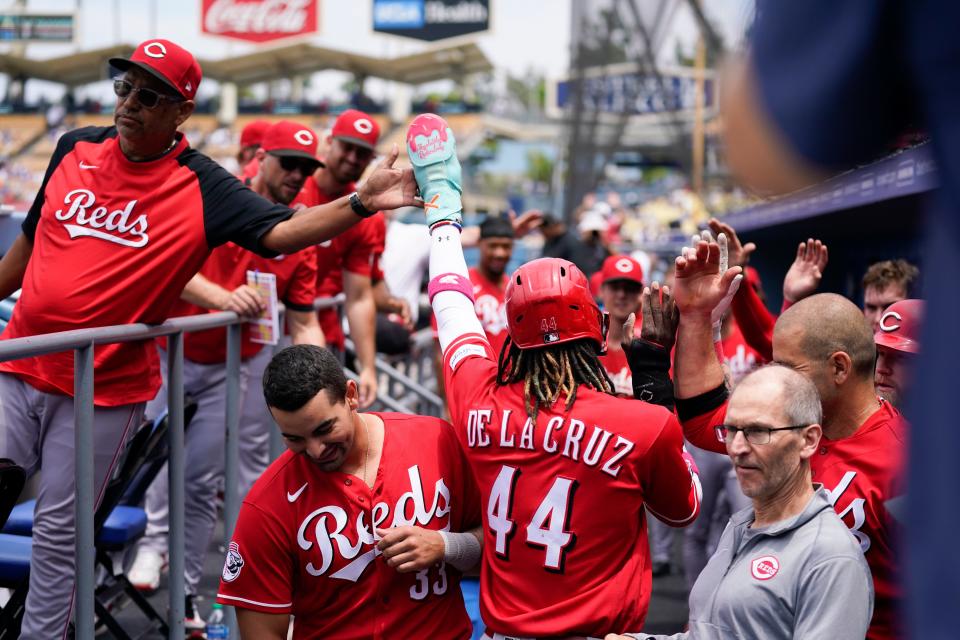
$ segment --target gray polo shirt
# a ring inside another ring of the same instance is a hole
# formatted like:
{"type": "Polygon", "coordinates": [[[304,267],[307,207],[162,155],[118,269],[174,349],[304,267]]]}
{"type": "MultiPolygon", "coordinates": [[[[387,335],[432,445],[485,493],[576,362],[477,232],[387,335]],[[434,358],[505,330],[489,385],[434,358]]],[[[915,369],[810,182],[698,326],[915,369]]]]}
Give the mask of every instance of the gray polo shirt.
{"type": "Polygon", "coordinates": [[[824,490],[819,488],[802,513],[792,518],[758,529],[748,528],[755,518],[752,506],[732,515],[716,549],[689,594],[690,623],[688,632],[671,636],[636,634],[637,638],[743,639],[864,640],[873,609],[873,586],[870,571],[855,540],[833,509],[824,490]]]}

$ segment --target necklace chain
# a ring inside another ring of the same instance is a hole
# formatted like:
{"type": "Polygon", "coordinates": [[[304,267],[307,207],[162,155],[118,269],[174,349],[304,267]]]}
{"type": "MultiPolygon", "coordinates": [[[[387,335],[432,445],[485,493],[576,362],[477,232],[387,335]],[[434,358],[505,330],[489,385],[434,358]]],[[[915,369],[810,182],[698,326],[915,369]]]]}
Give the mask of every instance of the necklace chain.
{"type": "Polygon", "coordinates": [[[364,458],[363,477],[364,482],[369,484],[368,479],[368,461],[369,463],[371,444],[369,428],[367,422],[362,414],[360,414],[360,419],[364,426],[366,439],[366,449],[364,458]]]}

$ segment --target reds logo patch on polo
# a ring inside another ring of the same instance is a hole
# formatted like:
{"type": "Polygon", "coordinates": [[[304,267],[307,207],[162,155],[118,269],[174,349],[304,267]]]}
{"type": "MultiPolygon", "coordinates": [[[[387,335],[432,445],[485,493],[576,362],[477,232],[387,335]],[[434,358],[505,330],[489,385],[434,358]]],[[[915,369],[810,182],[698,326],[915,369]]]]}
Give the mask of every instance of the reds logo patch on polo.
{"type": "Polygon", "coordinates": [[[758,580],[765,581],[771,579],[778,573],[780,567],[779,560],[774,556],[768,555],[756,558],[751,561],[751,573],[754,578],[758,580]]]}
{"type": "Polygon", "coordinates": [[[353,125],[356,130],[360,133],[365,135],[370,133],[373,129],[373,125],[371,121],[365,118],[361,118],[354,121],[353,125]]]}
{"type": "Polygon", "coordinates": [[[227,553],[222,573],[222,579],[226,582],[232,582],[238,578],[244,565],[244,561],[239,551],[239,545],[235,542],[231,541],[227,553]]]}

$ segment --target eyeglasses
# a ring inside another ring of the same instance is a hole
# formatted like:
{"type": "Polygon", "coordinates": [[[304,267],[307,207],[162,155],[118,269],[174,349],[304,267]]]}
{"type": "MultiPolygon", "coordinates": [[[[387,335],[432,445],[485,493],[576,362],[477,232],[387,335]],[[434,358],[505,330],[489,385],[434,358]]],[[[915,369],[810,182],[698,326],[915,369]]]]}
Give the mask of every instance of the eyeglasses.
{"type": "Polygon", "coordinates": [[[304,176],[308,176],[312,175],[319,165],[319,163],[305,158],[300,158],[289,156],[280,156],[275,154],[271,154],[278,160],[281,167],[285,172],[292,172],[298,169],[304,176]]]}
{"type": "Polygon", "coordinates": [[[126,98],[132,94],[136,94],[137,99],[140,104],[147,109],[151,109],[155,108],[164,100],[171,102],[182,102],[183,98],[179,96],[175,96],[161,93],[149,88],[143,87],[136,87],[129,82],[122,79],[118,78],[114,80],[114,91],[116,95],[121,98],[126,98]]]}
{"type": "Polygon", "coordinates": [[[802,429],[811,425],[803,425],[783,427],[772,427],[752,425],[745,427],[738,427],[730,425],[717,425],[715,429],[716,436],[720,442],[731,443],[736,437],[737,433],[742,433],[750,444],[763,445],[770,442],[772,432],[779,431],[802,429]]]}

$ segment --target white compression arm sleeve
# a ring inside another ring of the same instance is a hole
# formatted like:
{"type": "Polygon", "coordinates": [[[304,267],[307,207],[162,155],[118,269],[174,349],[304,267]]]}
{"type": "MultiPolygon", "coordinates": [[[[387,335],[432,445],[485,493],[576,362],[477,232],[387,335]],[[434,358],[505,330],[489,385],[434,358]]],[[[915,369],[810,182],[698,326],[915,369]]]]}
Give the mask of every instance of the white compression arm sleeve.
{"type": "Polygon", "coordinates": [[[467,571],[477,566],[480,561],[482,550],[481,545],[477,537],[471,532],[455,533],[438,531],[445,543],[444,561],[461,571],[467,571]]]}
{"type": "MultiPolygon", "coordinates": [[[[433,296],[432,305],[437,320],[439,341],[443,353],[457,337],[468,334],[485,335],[471,300],[461,293],[454,291],[442,291],[433,296]]],[[[429,274],[431,279],[447,273],[454,273],[467,278],[468,274],[460,239],[460,231],[455,225],[440,225],[431,230],[431,245],[429,267],[429,274]]]]}

